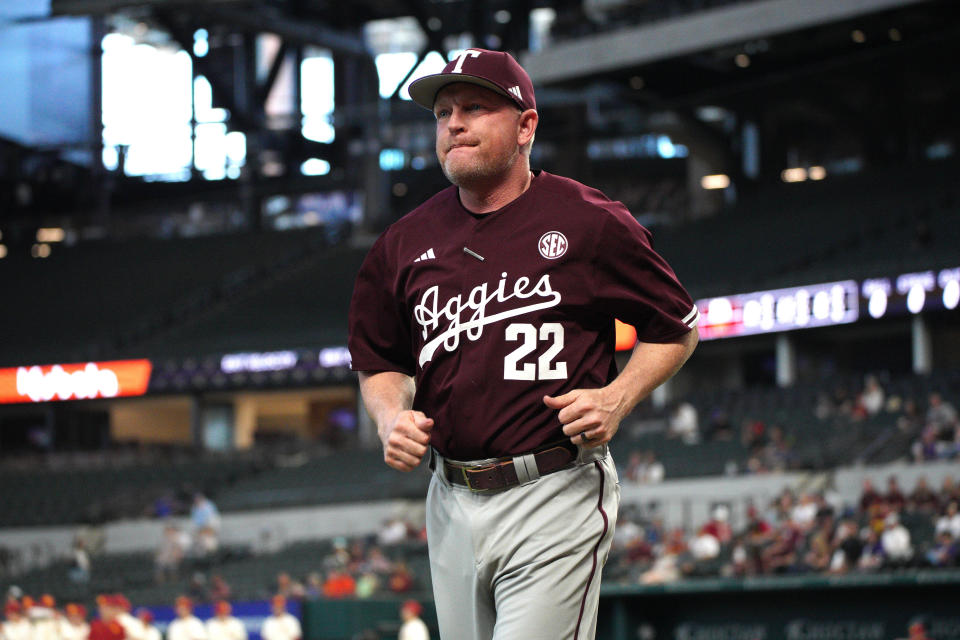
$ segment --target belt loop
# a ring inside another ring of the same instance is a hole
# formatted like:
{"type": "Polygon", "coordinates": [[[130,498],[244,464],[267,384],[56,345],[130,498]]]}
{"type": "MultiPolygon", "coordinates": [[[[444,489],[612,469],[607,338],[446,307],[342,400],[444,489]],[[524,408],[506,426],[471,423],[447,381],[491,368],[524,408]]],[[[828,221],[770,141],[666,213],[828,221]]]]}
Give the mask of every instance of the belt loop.
{"type": "Polygon", "coordinates": [[[523,485],[535,482],[540,478],[540,474],[534,454],[526,454],[526,455],[514,457],[513,462],[517,476],[519,485],[523,485]]]}
{"type": "Polygon", "coordinates": [[[446,476],[446,471],[443,456],[437,452],[435,448],[431,447],[431,452],[430,467],[442,484],[447,488],[452,487],[446,476]]]}

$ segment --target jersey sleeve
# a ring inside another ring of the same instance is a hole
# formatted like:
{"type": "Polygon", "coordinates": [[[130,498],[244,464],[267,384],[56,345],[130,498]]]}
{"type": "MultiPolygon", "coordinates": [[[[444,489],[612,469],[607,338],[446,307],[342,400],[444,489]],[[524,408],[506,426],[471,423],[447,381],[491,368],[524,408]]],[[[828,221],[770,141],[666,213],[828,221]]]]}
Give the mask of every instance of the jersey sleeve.
{"type": "Polygon", "coordinates": [[[636,327],[638,341],[656,343],[669,342],[683,336],[697,325],[699,314],[693,301],[665,260],[651,248],[650,232],[642,226],[625,210],[613,210],[606,218],[598,238],[594,259],[596,281],[594,297],[600,308],[622,321],[636,327]]]}
{"type": "Polygon", "coordinates": [[[349,311],[349,331],[348,344],[351,357],[351,368],[356,371],[397,371],[411,376],[415,373],[409,320],[403,309],[403,299],[397,289],[395,270],[389,264],[385,233],[373,246],[362,264],[355,283],[349,311]]]}

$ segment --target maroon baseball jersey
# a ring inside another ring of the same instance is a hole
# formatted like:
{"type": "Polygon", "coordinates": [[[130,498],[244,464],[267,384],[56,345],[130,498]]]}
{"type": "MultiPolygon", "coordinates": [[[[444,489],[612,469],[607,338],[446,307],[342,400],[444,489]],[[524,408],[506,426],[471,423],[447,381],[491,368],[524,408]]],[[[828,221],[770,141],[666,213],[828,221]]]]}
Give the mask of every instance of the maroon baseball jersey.
{"type": "Polygon", "coordinates": [[[614,358],[615,317],[636,327],[639,341],[661,343],[677,340],[696,325],[698,310],[665,261],[650,247],[650,235],[621,204],[573,180],[538,172],[525,193],[498,211],[474,215],[461,205],[456,187],[447,188],[389,227],[372,247],[357,277],[351,305],[349,346],[354,371],[395,371],[415,376],[417,388],[413,407],[435,420],[430,443],[444,456],[460,460],[516,455],[564,438],[556,412],[541,400],[578,388],[601,388],[617,374],[614,358]]]}

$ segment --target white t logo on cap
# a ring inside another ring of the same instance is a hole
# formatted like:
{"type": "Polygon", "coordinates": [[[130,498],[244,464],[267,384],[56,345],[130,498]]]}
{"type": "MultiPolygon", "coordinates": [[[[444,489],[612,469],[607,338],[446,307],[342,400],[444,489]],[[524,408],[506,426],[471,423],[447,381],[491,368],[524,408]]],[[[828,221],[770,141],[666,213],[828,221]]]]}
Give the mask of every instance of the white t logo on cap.
{"type": "Polygon", "coordinates": [[[475,58],[479,57],[482,52],[478,51],[468,49],[463,51],[457,58],[457,62],[451,73],[461,73],[463,64],[465,60],[468,56],[475,58]]]}

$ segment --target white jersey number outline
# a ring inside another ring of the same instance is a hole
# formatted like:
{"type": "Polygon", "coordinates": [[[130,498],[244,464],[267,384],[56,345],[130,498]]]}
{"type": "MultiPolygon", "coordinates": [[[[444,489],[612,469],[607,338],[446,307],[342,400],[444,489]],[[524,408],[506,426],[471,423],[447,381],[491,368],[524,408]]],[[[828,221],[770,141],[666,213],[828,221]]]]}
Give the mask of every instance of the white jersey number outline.
{"type": "Polygon", "coordinates": [[[504,358],[504,380],[555,380],[567,378],[567,365],[565,361],[553,362],[564,348],[564,329],[561,323],[544,323],[538,328],[528,323],[512,323],[505,328],[505,340],[513,342],[522,339],[522,343],[504,358]],[[537,364],[529,363],[519,364],[520,360],[536,350],[539,336],[540,341],[549,342],[550,346],[538,357],[537,364]]]}

